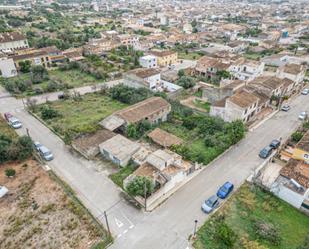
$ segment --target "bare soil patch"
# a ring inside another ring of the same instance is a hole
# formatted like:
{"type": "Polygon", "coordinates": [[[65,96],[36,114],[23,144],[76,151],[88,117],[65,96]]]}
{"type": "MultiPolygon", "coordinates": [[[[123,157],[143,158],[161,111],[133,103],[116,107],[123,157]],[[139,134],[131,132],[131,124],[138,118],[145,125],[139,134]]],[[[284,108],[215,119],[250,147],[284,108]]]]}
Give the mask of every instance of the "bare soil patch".
{"type": "Polygon", "coordinates": [[[9,194],[0,199],[0,248],[10,249],[41,248],[79,248],[77,249],[89,248],[103,237],[102,231],[93,221],[89,214],[83,208],[67,195],[62,187],[50,177],[50,175],[41,168],[36,161],[31,160],[21,163],[8,163],[0,166],[0,184],[6,186],[9,190],[9,194]],[[12,168],[16,170],[16,175],[12,178],[5,177],[5,169],[12,168]]]}

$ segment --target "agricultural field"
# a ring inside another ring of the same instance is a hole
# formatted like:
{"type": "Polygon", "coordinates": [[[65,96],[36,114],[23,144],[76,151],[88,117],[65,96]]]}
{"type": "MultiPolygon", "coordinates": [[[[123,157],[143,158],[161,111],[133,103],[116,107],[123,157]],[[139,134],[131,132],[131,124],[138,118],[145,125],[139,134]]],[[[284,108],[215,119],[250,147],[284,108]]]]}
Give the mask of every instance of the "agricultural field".
{"type": "Polygon", "coordinates": [[[92,93],[76,98],[72,98],[65,100],[61,100],[42,105],[38,107],[35,113],[42,119],[52,128],[58,133],[63,136],[69,133],[70,136],[76,136],[83,133],[90,133],[96,131],[99,127],[98,121],[99,122],[106,117],[116,111],[122,109],[128,105],[122,103],[107,96],[99,93],[92,93]],[[44,116],[44,109],[52,110],[53,114],[52,116],[44,116]]]}
{"type": "Polygon", "coordinates": [[[299,211],[285,202],[256,186],[246,183],[240,188],[238,192],[227,201],[222,208],[211,217],[198,231],[196,240],[194,243],[194,248],[199,249],[225,249],[232,248],[249,249],[253,248],[260,249],[289,249],[308,248],[309,240],[309,217],[299,211]]]}
{"type": "Polygon", "coordinates": [[[2,198],[0,204],[0,232],[1,236],[0,241],[0,248],[12,249],[31,248],[90,248],[98,243],[108,243],[108,237],[105,231],[98,225],[81,205],[78,201],[68,195],[60,185],[56,181],[54,176],[44,171],[36,161],[30,159],[20,163],[7,163],[2,165],[0,169],[0,183],[9,189],[9,194],[2,198]],[[16,173],[14,177],[6,177],[5,173],[7,169],[14,169],[16,173]]]}

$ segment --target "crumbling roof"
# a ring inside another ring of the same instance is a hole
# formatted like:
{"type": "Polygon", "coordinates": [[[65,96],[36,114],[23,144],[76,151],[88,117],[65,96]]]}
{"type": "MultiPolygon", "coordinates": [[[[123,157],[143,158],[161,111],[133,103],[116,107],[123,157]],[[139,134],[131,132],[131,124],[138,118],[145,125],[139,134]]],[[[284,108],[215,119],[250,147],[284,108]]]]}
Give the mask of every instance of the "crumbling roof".
{"type": "Polygon", "coordinates": [[[135,123],[140,121],[148,117],[157,112],[165,109],[168,108],[170,109],[170,104],[164,99],[160,97],[152,97],[145,100],[128,107],[115,113],[115,114],[119,116],[129,123],[135,123]]]}
{"type": "Polygon", "coordinates": [[[241,91],[236,93],[230,97],[228,98],[228,102],[229,101],[243,108],[245,108],[249,107],[255,103],[258,102],[259,99],[254,95],[245,91],[241,91]]]}
{"type": "Polygon", "coordinates": [[[309,188],[309,165],[301,161],[293,159],[290,159],[286,166],[285,167],[281,169],[280,174],[285,177],[287,178],[296,180],[297,182],[306,188],[309,188]]]}
{"type": "Polygon", "coordinates": [[[288,64],[284,66],[283,70],[285,73],[294,74],[294,75],[298,74],[303,71],[303,65],[293,64],[288,64]]]}
{"type": "Polygon", "coordinates": [[[149,133],[148,136],[150,138],[156,143],[164,147],[169,147],[173,145],[178,145],[182,143],[183,142],[182,139],[181,139],[174,135],[163,130],[159,128],[156,128],[156,129],[149,133]]]}
{"type": "Polygon", "coordinates": [[[156,69],[152,68],[140,68],[132,70],[126,73],[131,74],[137,75],[136,76],[144,79],[145,78],[155,75],[160,74],[160,71],[156,69]]]}

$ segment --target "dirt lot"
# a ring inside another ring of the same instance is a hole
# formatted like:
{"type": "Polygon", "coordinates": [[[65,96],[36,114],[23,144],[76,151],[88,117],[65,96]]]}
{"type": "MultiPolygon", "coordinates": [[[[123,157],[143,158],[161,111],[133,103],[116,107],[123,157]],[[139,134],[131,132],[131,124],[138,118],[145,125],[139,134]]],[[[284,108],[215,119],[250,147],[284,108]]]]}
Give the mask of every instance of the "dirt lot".
{"type": "Polygon", "coordinates": [[[10,249],[29,248],[55,248],[59,249],[70,248],[89,248],[105,234],[92,220],[85,210],[65,193],[62,187],[55,181],[38,165],[36,161],[29,160],[23,163],[13,163],[1,165],[0,170],[0,183],[9,189],[9,194],[0,200],[0,248],[10,249]],[[16,170],[16,175],[12,179],[5,176],[5,168],[12,168],[16,170]]]}

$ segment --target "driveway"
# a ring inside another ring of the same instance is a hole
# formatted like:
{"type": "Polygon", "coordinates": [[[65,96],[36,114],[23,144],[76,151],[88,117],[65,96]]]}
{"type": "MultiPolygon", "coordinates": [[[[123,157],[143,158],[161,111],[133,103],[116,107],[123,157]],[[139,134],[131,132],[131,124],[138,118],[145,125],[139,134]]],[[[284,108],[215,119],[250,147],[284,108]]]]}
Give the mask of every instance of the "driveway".
{"type": "Polygon", "coordinates": [[[78,196],[94,215],[105,225],[103,213],[106,209],[108,218],[115,241],[111,248],[141,249],[162,248],[186,249],[189,245],[187,238],[193,232],[194,222],[197,218],[199,227],[209,217],[200,211],[200,206],[204,200],[216,192],[217,188],[226,181],[230,181],[234,183],[237,189],[245,180],[263,161],[257,156],[260,149],[266,145],[274,138],[286,138],[301,124],[297,119],[299,111],[309,111],[308,96],[299,96],[291,102],[291,110],[287,113],[279,112],[247,135],[240,143],[217,160],[206,167],[204,171],[178,191],[168,200],[151,213],[145,213],[135,208],[122,197],[122,193],[111,181],[105,171],[96,171],[94,163],[72,154],[59,138],[23,109],[22,101],[11,98],[0,98],[0,112],[10,111],[24,123],[24,129],[18,130],[18,134],[26,134],[25,127],[29,128],[30,134],[33,139],[41,142],[53,151],[56,159],[47,164],[75,190],[78,196]]]}

